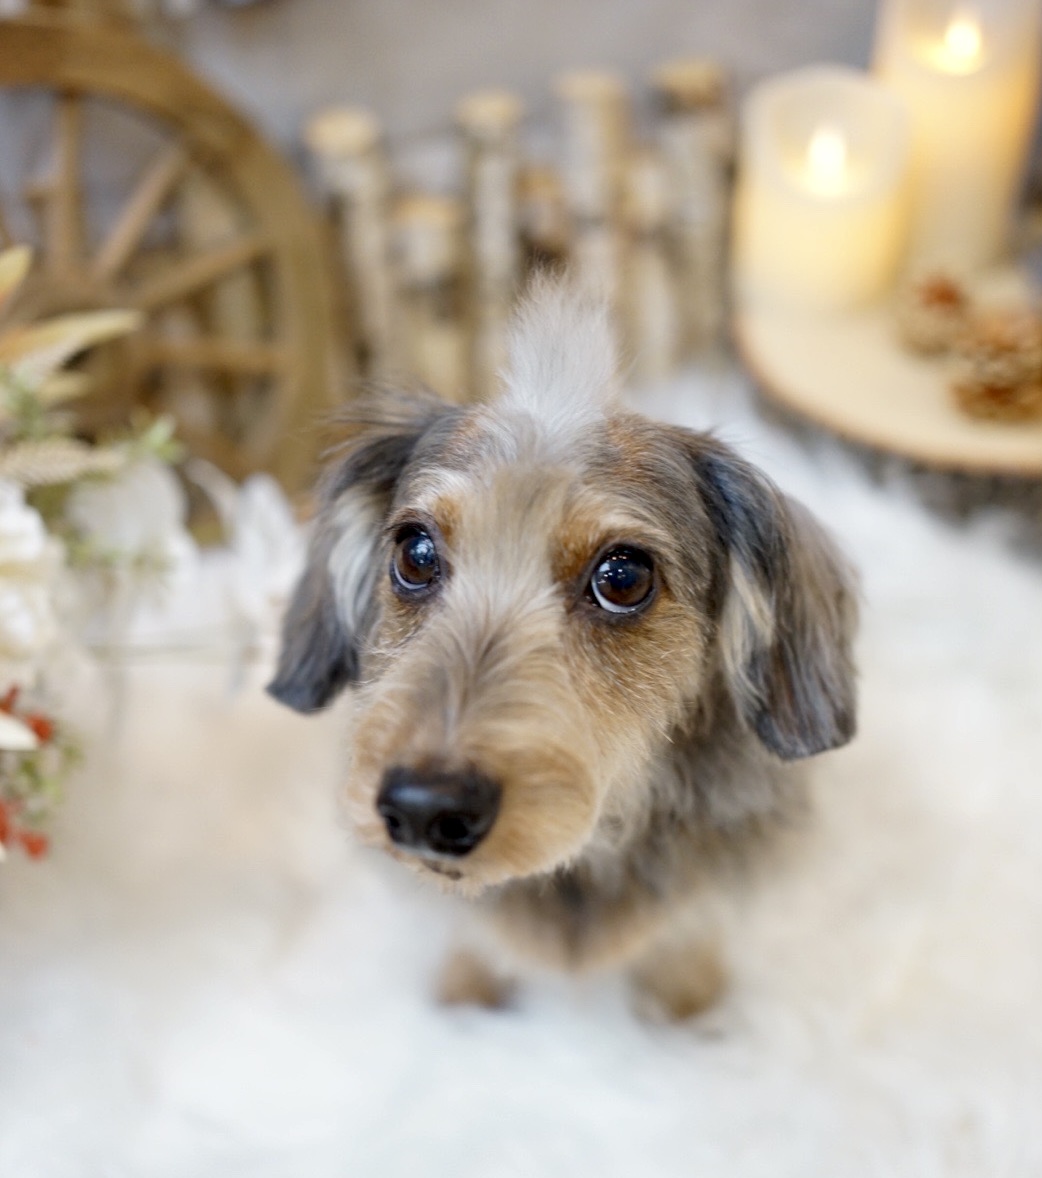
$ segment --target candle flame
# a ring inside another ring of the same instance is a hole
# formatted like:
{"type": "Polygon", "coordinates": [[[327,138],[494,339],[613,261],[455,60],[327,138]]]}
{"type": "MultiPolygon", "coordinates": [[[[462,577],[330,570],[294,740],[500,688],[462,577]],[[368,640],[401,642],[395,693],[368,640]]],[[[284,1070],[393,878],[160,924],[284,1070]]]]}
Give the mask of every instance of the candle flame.
{"type": "Polygon", "coordinates": [[[957,10],[953,15],[944,33],[944,45],[952,57],[969,63],[974,61],[980,54],[982,47],[982,36],[979,23],[971,11],[957,10]]]}
{"type": "Polygon", "coordinates": [[[940,39],[936,44],[934,59],[938,67],[946,72],[960,74],[972,72],[981,64],[984,42],[980,21],[971,9],[959,7],[953,13],[940,39]]]}
{"type": "Polygon", "coordinates": [[[810,139],[807,150],[807,162],[810,178],[816,188],[827,191],[839,188],[842,184],[847,165],[848,150],[845,136],[840,128],[827,124],[816,129],[810,139]]]}

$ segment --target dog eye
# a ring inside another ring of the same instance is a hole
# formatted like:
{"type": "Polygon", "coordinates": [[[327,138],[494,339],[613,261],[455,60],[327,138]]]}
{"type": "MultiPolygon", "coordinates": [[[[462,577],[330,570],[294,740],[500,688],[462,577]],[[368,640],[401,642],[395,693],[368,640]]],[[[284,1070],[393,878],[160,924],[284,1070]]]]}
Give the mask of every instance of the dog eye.
{"type": "Polygon", "coordinates": [[[635,611],[649,600],[654,590],[654,573],[651,557],[641,550],[632,548],[618,548],[610,551],[601,558],[593,572],[589,585],[589,592],[596,604],[606,611],[617,614],[635,611]]]}
{"type": "Polygon", "coordinates": [[[391,569],[392,581],[396,589],[405,593],[414,594],[431,588],[440,576],[440,566],[434,541],[428,533],[421,528],[413,526],[402,531],[398,537],[391,569]]]}

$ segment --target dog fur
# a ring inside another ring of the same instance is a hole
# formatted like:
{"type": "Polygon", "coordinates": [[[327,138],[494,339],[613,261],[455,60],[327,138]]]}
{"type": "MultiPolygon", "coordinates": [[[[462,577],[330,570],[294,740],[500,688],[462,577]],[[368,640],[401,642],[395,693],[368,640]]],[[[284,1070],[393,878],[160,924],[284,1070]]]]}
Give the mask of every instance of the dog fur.
{"type": "MultiPolygon", "coordinates": [[[[341,440],[324,479],[307,565],[285,618],[281,658],[270,692],[301,712],[323,709],[349,683],[356,690],[355,732],[346,792],[349,817],[358,837],[470,903],[522,954],[571,969],[624,964],[650,1002],[676,1018],[697,1011],[718,992],[722,980],[698,903],[732,867],[753,861],[803,803],[803,782],[796,761],[844,744],[854,733],[856,599],[849,570],[817,522],[716,438],[653,422],[622,408],[617,399],[615,345],[607,313],[562,284],[544,281],[531,292],[517,317],[503,391],[492,404],[458,408],[427,394],[386,392],[349,407],[339,425],[341,440]],[[477,772],[501,784],[501,806],[493,828],[471,853],[452,861],[406,853],[391,842],[374,804],[384,775],[394,765],[477,772]],[[620,617],[597,608],[586,589],[598,554],[624,544],[652,555],[655,583],[647,608],[620,617]],[[397,534],[418,525],[435,540],[442,572],[437,594],[403,602],[388,576],[397,534]]],[[[443,991],[449,999],[499,1000],[494,974],[469,953],[449,968],[443,991]]]]}

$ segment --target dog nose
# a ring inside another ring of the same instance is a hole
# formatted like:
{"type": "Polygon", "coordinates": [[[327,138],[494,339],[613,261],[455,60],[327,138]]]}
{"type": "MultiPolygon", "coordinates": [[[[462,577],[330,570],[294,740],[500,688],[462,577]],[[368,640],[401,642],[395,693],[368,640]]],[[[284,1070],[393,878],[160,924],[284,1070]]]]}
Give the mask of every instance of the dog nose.
{"type": "Polygon", "coordinates": [[[392,841],[404,849],[461,857],[473,850],[490,831],[498,814],[501,793],[500,784],[475,771],[442,772],[396,767],[386,771],[376,805],[392,841]]]}

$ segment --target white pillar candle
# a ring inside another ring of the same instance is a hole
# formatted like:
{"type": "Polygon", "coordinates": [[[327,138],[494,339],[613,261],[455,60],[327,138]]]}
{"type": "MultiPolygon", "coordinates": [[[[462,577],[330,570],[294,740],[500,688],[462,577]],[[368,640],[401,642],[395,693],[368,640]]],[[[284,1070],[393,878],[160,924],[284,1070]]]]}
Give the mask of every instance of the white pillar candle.
{"type": "Polygon", "coordinates": [[[735,212],[735,278],[738,297],[824,310],[845,310],[870,303],[890,289],[902,258],[906,215],[907,127],[902,102],[863,74],[839,67],[816,67],[769,79],[752,91],[743,108],[739,178],[735,212]]]}
{"type": "Polygon", "coordinates": [[[1000,260],[1008,247],[1013,211],[1019,194],[1034,120],[1039,80],[1039,30],[1042,0],[884,0],[877,31],[874,71],[908,106],[912,139],[912,202],[908,260],[913,267],[944,266],[972,272],[1000,260]]]}

